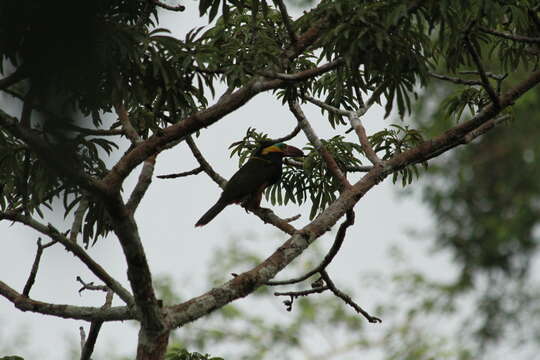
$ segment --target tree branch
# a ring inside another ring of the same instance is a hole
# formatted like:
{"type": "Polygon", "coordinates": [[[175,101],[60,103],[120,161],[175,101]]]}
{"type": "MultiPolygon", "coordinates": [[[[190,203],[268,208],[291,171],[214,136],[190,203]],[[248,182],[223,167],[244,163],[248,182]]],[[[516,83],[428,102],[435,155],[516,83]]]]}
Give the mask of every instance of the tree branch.
{"type": "Polygon", "coordinates": [[[486,33],[502,38],[504,38],[510,40],[532,44],[540,44],[540,37],[530,37],[512,34],[511,33],[503,32],[498,31],[484,27],[479,27],[479,30],[486,33]]]}
{"type": "Polygon", "coordinates": [[[359,141],[366,156],[369,160],[374,166],[383,166],[383,162],[377,155],[370,143],[365,130],[357,113],[351,111],[348,116],[350,123],[352,127],[355,131],[359,139],[359,141]]]}
{"type": "Polygon", "coordinates": [[[156,177],[163,179],[169,179],[181,177],[185,177],[198,174],[202,172],[203,172],[203,168],[200,166],[192,170],[186,172],[169,174],[165,175],[159,175],[156,177]]]}
{"type": "Polygon", "coordinates": [[[30,274],[25,284],[22,295],[28,297],[29,293],[35,281],[39,267],[40,260],[44,249],[51,246],[57,242],[54,240],[44,245],[41,244],[41,238],[38,238],[36,255],[32,266],[30,274]]]}
{"type": "Polygon", "coordinates": [[[69,240],[75,244],[77,239],[78,234],[81,230],[83,219],[86,212],[89,206],[89,202],[86,196],[83,195],[80,201],[77,209],[74,214],[74,220],[70,231],[70,235],[69,240]]]}
{"type": "Polygon", "coordinates": [[[109,309],[104,309],[93,307],[84,307],[61,304],[55,304],[47,303],[31,299],[17,292],[0,280],[0,295],[13,303],[16,308],[22,311],[29,311],[62,318],[90,321],[98,320],[101,321],[118,321],[131,320],[136,318],[126,306],[118,307],[113,307],[109,309]]]}
{"type": "Polygon", "coordinates": [[[484,69],[479,55],[471,41],[468,35],[465,38],[465,43],[467,48],[470,53],[473,60],[478,70],[480,77],[482,81],[482,85],[488,94],[488,95],[495,106],[500,107],[499,98],[497,94],[491,85],[484,69]]]}
{"type": "Polygon", "coordinates": [[[287,9],[283,1],[281,0],[274,0],[274,2],[277,6],[279,9],[283,22],[291,40],[291,44],[296,45],[297,41],[297,37],[293,29],[287,9]]]}
{"type": "Polygon", "coordinates": [[[126,207],[130,213],[134,214],[137,208],[149,187],[152,181],[152,178],[155,166],[156,158],[157,154],[152,156],[145,160],[139,176],[138,181],[130,196],[129,200],[126,204],[126,207]]]}
{"type": "Polygon", "coordinates": [[[286,280],[269,281],[266,285],[273,286],[294,284],[303,281],[325,269],[329,265],[333,259],[337,254],[342,245],[345,238],[346,232],[349,227],[354,224],[355,215],[352,209],[346,212],[346,219],[340,226],[337,233],[333,244],[329,251],[326,255],[321,263],[317,267],[303,275],[299,277],[286,280]]]}
{"type": "Polygon", "coordinates": [[[357,304],[346,294],[337,288],[329,276],[326,270],[321,270],[321,275],[328,288],[338,297],[342,299],[345,303],[352,307],[355,311],[363,316],[371,323],[380,323],[383,321],[376,317],[372,316],[364,310],[357,304]]]}
{"type": "Polygon", "coordinates": [[[128,139],[135,145],[142,141],[140,136],[129,120],[129,116],[127,110],[122,102],[114,105],[115,110],[118,116],[123,130],[128,139]]]}
{"type": "Polygon", "coordinates": [[[5,211],[0,213],[0,220],[5,219],[21,223],[28,226],[41,233],[62,244],[66,250],[72,253],[84,263],[89,269],[121,298],[127,304],[131,306],[134,303],[132,295],[119,283],[113,278],[80,247],[75,243],[71,241],[63,235],[51,225],[46,226],[27,216],[22,215],[14,211],[5,211]]]}
{"type": "Polygon", "coordinates": [[[480,81],[474,80],[468,80],[459,78],[451,77],[444,75],[438,74],[433,72],[429,72],[430,76],[440,80],[451,82],[455,84],[473,86],[477,85],[481,86],[484,84],[480,81]]]}
{"type": "Polygon", "coordinates": [[[228,181],[218,174],[206,160],[196,145],[194,141],[191,136],[186,137],[186,142],[191,150],[194,156],[200,165],[202,169],[219,187],[223,188],[228,181]]]}
{"type": "MultiPolygon", "coordinates": [[[[91,322],[90,328],[87,339],[82,347],[80,360],[90,360],[90,357],[93,352],[95,345],[98,336],[103,323],[103,321],[99,320],[95,320],[91,322]]],[[[101,309],[110,309],[112,305],[113,292],[108,288],[105,302],[101,309]]]]}
{"type": "Polygon", "coordinates": [[[183,12],[185,10],[185,6],[181,5],[172,6],[164,3],[158,0],[152,0],[155,5],[156,3],[156,6],[166,9],[166,10],[183,12]]]}
{"type": "Polygon", "coordinates": [[[300,126],[309,140],[324,160],[330,173],[339,180],[343,188],[350,188],[351,185],[337,164],[333,157],[318,137],[299,106],[298,102],[289,101],[289,107],[291,111],[295,116],[300,126]]]}
{"type": "Polygon", "coordinates": [[[292,132],[282,137],[275,139],[270,140],[270,142],[275,143],[279,143],[288,141],[292,139],[300,132],[301,128],[301,127],[298,123],[297,125],[293,130],[292,132]]]}

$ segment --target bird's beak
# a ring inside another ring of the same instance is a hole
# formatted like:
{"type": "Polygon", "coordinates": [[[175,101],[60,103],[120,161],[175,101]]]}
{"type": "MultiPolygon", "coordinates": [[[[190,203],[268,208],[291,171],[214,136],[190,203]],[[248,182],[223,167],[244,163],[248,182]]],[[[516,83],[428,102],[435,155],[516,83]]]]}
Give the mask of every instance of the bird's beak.
{"type": "Polygon", "coordinates": [[[304,153],[299,149],[293,146],[287,145],[287,146],[284,151],[284,155],[286,156],[293,157],[300,157],[304,156],[304,153]]]}

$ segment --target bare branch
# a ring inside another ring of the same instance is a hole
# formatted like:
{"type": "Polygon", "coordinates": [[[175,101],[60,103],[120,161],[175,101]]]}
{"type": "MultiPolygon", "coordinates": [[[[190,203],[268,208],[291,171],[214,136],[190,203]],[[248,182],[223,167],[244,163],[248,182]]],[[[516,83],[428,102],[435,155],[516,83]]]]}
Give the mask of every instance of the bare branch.
{"type": "Polygon", "coordinates": [[[28,297],[29,293],[35,281],[39,267],[40,260],[44,249],[56,243],[55,239],[44,245],[41,244],[41,238],[38,238],[36,255],[32,266],[30,274],[25,284],[22,295],[28,297]]]}
{"type": "Polygon", "coordinates": [[[295,73],[290,74],[267,71],[257,72],[261,75],[267,78],[273,79],[282,80],[286,82],[292,82],[301,81],[321,75],[334,69],[343,64],[343,58],[338,58],[330,62],[315,68],[309,69],[295,73]]]}
{"type": "MultiPolygon", "coordinates": [[[[82,346],[81,355],[81,360],[90,360],[90,357],[93,352],[95,345],[98,336],[103,323],[104,322],[99,320],[95,320],[91,322],[89,333],[88,337],[82,346]]],[[[113,291],[107,288],[106,300],[104,304],[100,309],[110,309],[112,305],[113,291]]],[[[83,344],[83,338],[81,335],[81,343],[83,344]]]]}
{"type": "Polygon", "coordinates": [[[470,53],[473,60],[478,70],[482,83],[483,88],[485,89],[494,105],[500,108],[500,102],[499,98],[497,94],[491,85],[484,69],[479,55],[471,41],[468,35],[465,38],[465,43],[467,48],[470,53]]]}
{"type": "Polygon", "coordinates": [[[346,232],[349,226],[353,225],[355,216],[353,210],[348,210],[346,220],[340,225],[333,244],[329,251],[322,261],[317,267],[303,275],[299,277],[286,280],[269,281],[266,285],[272,286],[283,285],[287,285],[296,283],[301,282],[318,273],[326,268],[337,254],[345,238],[346,232]]]}
{"type": "Polygon", "coordinates": [[[344,116],[348,116],[349,115],[349,111],[340,109],[314,98],[310,96],[304,96],[303,98],[308,101],[315,105],[316,105],[330,112],[332,112],[336,114],[344,116]]]}
{"type": "Polygon", "coordinates": [[[348,118],[349,116],[350,123],[352,127],[355,131],[359,139],[359,141],[366,156],[373,165],[378,166],[383,166],[383,162],[377,155],[370,143],[365,130],[358,115],[354,112],[350,112],[348,118]]]}
{"type": "Polygon", "coordinates": [[[74,220],[70,231],[70,235],[69,240],[72,242],[76,243],[77,238],[78,234],[81,230],[83,219],[86,212],[89,206],[89,202],[87,197],[83,196],[79,203],[78,207],[74,214],[74,220]]]}
{"type": "Polygon", "coordinates": [[[321,287],[319,287],[311,289],[305,290],[296,291],[280,292],[274,292],[274,296],[290,296],[295,298],[303,296],[306,296],[317,293],[321,293],[327,290],[329,290],[329,287],[325,286],[321,287]]]}
{"type": "Polygon", "coordinates": [[[156,177],[163,179],[169,179],[181,177],[185,177],[198,174],[202,172],[203,172],[203,168],[200,166],[192,170],[186,172],[169,174],[165,175],[159,175],[156,177]]]}
{"type": "Polygon", "coordinates": [[[186,137],[186,142],[190,148],[194,156],[199,163],[204,172],[216,183],[223,189],[227,181],[227,180],[222,177],[216,172],[214,170],[211,166],[206,160],[196,145],[194,141],[191,136],[186,137]]]}
{"type": "Polygon", "coordinates": [[[139,176],[138,181],[135,187],[132,192],[130,197],[127,203],[126,202],[126,207],[130,213],[134,214],[137,208],[149,187],[152,181],[152,178],[155,166],[156,158],[157,154],[152,156],[145,160],[139,176]]]}
{"type": "Polygon", "coordinates": [[[278,143],[285,142],[292,139],[300,132],[301,128],[299,124],[293,129],[293,131],[292,132],[280,138],[269,140],[273,143],[278,143]]]}
{"type": "Polygon", "coordinates": [[[292,26],[292,24],[289,17],[287,9],[283,1],[281,0],[274,0],[274,2],[278,7],[284,24],[286,28],[290,38],[293,45],[296,45],[297,41],[297,37],[292,26]]]}
{"type": "Polygon", "coordinates": [[[479,30],[486,33],[499,37],[504,38],[510,40],[532,44],[540,44],[540,37],[530,37],[512,34],[511,33],[503,32],[498,31],[484,27],[479,27],[479,30]]]}
{"type": "Polygon", "coordinates": [[[113,105],[118,116],[123,130],[128,139],[135,145],[141,142],[142,140],[136,130],[130,122],[128,113],[123,103],[113,105]]]}
{"type": "Polygon", "coordinates": [[[173,6],[166,4],[158,0],[152,0],[154,4],[155,4],[159,7],[166,9],[166,10],[183,12],[185,10],[185,6],[178,4],[180,5],[173,6]]]}
{"type": "Polygon", "coordinates": [[[100,279],[109,287],[125,302],[129,305],[133,305],[133,297],[124,287],[113,278],[97,263],[86,253],[86,251],[75,243],[71,241],[63,235],[51,225],[44,225],[35,220],[30,217],[22,215],[14,211],[5,211],[0,213],[0,220],[5,219],[21,223],[28,226],[41,233],[48,236],[53,240],[57,241],[63,245],[65,249],[72,253],[78,258],[100,279]]]}
{"type": "Polygon", "coordinates": [[[365,317],[370,323],[381,323],[382,321],[381,319],[370,315],[369,313],[364,310],[357,304],[346,294],[337,288],[325,270],[321,271],[321,275],[324,281],[328,287],[336,296],[340,298],[346,303],[350,306],[358,313],[365,317]]]}
{"type": "Polygon", "coordinates": [[[29,311],[46,315],[69,319],[73,319],[89,321],[97,320],[104,321],[122,321],[135,319],[134,315],[127,306],[117,307],[113,307],[109,309],[104,309],[93,307],[84,307],[61,304],[55,304],[38,301],[27,297],[17,292],[0,280],[0,295],[10,301],[18,309],[22,311],[29,311]]]}
{"type": "Polygon", "coordinates": [[[314,130],[311,126],[297,102],[290,101],[288,106],[297,119],[299,124],[304,132],[306,136],[315,148],[321,155],[325,162],[330,173],[339,180],[343,187],[348,189],[351,185],[337,164],[336,161],[317,136],[314,130]]]}
{"type": "Polygon", "coordinates": [[[461,85],[466,85],[473,86],[477,85],[481,86],[484,84],[480,81],[474,80],[468,80],[459,78],[451,77],[444,75],[438,74],[433,72],[429,72],[429,75],[440,80],[442,80],[450,82],[461,85]]]}
{"type": "Polygon", "coordinates": [[[87,283],[83,281],[81,277],[77,275],[76,280],[83,285],[82,286],[78,291],[80,295],[84,290],[99,291],[103,291],[107,292],[110,290],[107,286],[103,285],[96,285],[92,282],[87,283]]]}

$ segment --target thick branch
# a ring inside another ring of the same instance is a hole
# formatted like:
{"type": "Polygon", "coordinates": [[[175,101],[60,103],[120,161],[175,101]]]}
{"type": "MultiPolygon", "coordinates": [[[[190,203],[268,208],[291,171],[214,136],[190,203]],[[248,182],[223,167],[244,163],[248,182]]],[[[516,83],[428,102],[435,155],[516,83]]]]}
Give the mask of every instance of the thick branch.
{"type": "Polygon", "coordinates": [[[151,183],[155,165],[157,155],[154,155],[145,160],[139,176],[138,181],[135,187],[132,192],[130,197],[127,203],[126,202],[126,207],[130,213],[134,214],[137,208],[149,187],[151,183]]]}
{"type": "Polygon", "coordinates": [[[309,140],[324,160],[330,173],[339,180],[343,188],[349,188],[351,185],[337,164],[333,157],[318,137],[305,116],[298,103],[290,101],[289,104],[290,109],[297,119],[300,126],[309,140]]]}
{"type": "Polygon", "coordinates": [[[134,315],[130,312],[129,308],[125,306],[119,307],[113,307],[109,309],[104,309],[93,307],[83,307],[61,304],[55,304],[47,303],[31,299],[17,292],[0,280],[0,295],[13,303],[16,308],[22,311],[29,311],[62,318],[92,321],[96,320],[103,321],[122,321],[135,319],[134,315]]]}

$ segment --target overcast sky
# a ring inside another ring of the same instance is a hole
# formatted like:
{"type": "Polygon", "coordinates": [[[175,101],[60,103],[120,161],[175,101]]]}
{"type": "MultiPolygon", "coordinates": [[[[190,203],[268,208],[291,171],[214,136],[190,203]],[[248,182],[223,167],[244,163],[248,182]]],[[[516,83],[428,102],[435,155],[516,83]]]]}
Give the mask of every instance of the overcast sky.
{"type": "MultiPolygon", "coordinates": [[[[136,215],[140,232],[154,276],[166,275],[171,277],[185,296],[196,296],[207,290],[205,267],[216,248],[224,246],[231,237],[252,234],[261,255],[269,254],[288,237],[237,206],[227,207],[210,225],[195,229],[192,225],[216,200],[221,191],[204,173],[187,178],[164,180],[155,178],[136,215]]],[[[347,286],[357,286],[350,274],[370,270],[383,270],[389,266],[387,251],[390,244],[397,243],[404,247],[416,263],[429,267],[432,274],[447,274],[448,264],[444,257],[428,258],[422,250],[425,244],[410,240],[406,229],[428,229],[430,225],[429,213],[415,198],[399,198],[400,187],[386,180],[367,194],[356,207],[356,222],[331,269],[336,281],[347,286]]],[[[290,132],[296,126],[296,121],[287,108],[267,94],[262,94],[237,111],[203,131],[197,142],[202,152],[221,175],[228,178],[237,170],[237,158],[229,158],[228,146],[242,137],[248,127],[255,127],[275,138],[290,132]]],[[[64,355],[68,343],[77,344],[79,340],[79,325],[88,329],[88,323],[20,312],[4,299],[0,297],[0,348],[12,342],[14,333],[23,329],[29,333],[29,344],[16,353],[28,359],[57,360],[64,355]]],[[[85,292],[80,297],[77,291],[81,285],[74,278],[79,276],[88,281],[97,281],[78,261],[59,246],[46,250],[35,286],[30,293],[33,299],[55,303],[101,306],[104,295],[85,292]]],[[[0,272],[2,280],[21,292],[30,270],[36,249],[37,234],[18,225],[11,225],[3,220],[0,224],[0,272]]],[[[105,349],[115,349],[124,355],[135,352],[137,329],[131,325],[109,323],[104,326],[97,345],[97,351],[102,354],[105,349]]],[[[115,237],[110,236],[88,250],[90,255],[107,269],[115,278],[128,287],[124,257],[115,237]]],[[[191,170],[198,166],[184,143],[158,156],[155,175],[191,170]]],[[[186,12],[178,14],[162,14],[160,26],[171,30],[175,36],[183,38],[187,30],[205,23],[197,22],[197,3],[183,2],[187,7],[186,12]]],[[[336,135],[318,109],[306,104],[304,110],[319,136],[325,138],[336,135]]],[[[390,120],[383,120],[383,110],[375,106],[363,120],[369,134],[390,124],[390,120]]],[[[299,207],[291,203],[289,206],[273,208],[280,217],[288,217],[299,213],[303,216],[294,225],[298,227],[308,222],[309,204],[299,207]]],[[[63,222],[60,212],[47,219],[66,231],[71,225],[69,221],[63,222]]],[[[288,143],[299,147],[305,145],[307,139],[301,134],[288,143]]],[[[131,189],[138,175],[138,168],[126,183],[125,189],[131,189]]],[[[333,239],[331,234],[317,240],[327,248],[333,239]]],[[[2,109],[10,99],[4,95],[0,95],[2,109]]],[[[18,117],[19,108],[11,107],[11,112],[18,117]]],[[[124,142],[119,154],[123,153],[128,144],[124,142]]]]}

